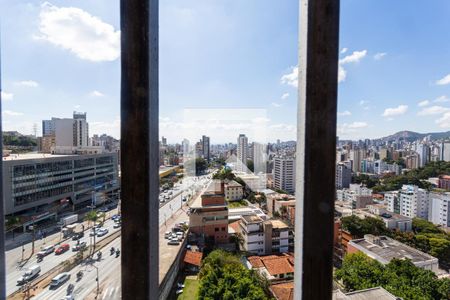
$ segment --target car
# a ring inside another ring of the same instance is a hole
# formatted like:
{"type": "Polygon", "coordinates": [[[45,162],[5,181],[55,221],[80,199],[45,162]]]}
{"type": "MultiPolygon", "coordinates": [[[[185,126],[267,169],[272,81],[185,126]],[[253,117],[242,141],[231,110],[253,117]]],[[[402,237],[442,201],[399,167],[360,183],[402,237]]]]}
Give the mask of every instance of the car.
{"type": "Polygon", "coordinates": [[[70,249],[70,248],[69,244],[62,244],[62,245],[58,247],[55,251],[55,255],[59,255],[64,253],[65,252],[70,249]]]}
{"type": "Polygon", "coordinates": [[[159,202],[162,203],[160,204],[165,203],[165,199],[160,199],[159,202]]]}
{"type": "Polygon", "coordinates": [[[122,227],[121,226],[121,222],[115,222],[115,224],[113,226],[114,229],[122,227]]]}
{"type": "Polygon", "coordinates": [[[177,282],[177,287],[179,288],[183,288],[186,286],[184,284],[179,282],[178,284],[177,282]]]}
{"type": "Polygon", "coordinates": [[[26,282],[30,281],[36,277],[37,277],[41,270],[41,267],[37,265],[30,267],[22,276],[18,278],[17,283],[19,285],[25,284],[26,282]]]}
{"type": "Polygon", "coordinates": [[[81,243],[75,245],[72,247],[72,251],[78,251],[85,247],[86,247],[87,244],[84,240],[83,242],[79,242],[81,243]]]}
{"type": "Polygon", "coordinates": [[[50,289],[54,289],[58,287],[62,284],[69,280],[71,275],[69,272],[64,272],[59,274],[52,279],[50,283],[50,289]]]}
{"type": "Polygon", "coordinates": [[[111,218],[112,220],[121,219],[121,215],[117,214],[113,215],[111,218]]]}
{"type": "Polygon", "coordinates": [[[105,207],[103,207],[99,209],[96,211],[103,213],[105,213],[109,210],[105,207]]]}
{"type": "Polygon", "coordinates": [[[41,256],[42,257],[50,254],[54,252],[55,251],[55,247],[51,245],[52,246],[47,246],[40,249],[42,250],[37,253],[37,256],[41,256]]]}
{"type": "Polygon", "coordinates": [[[95,236],[97,233],[98,229],[96,228],[92,228],[92,229],[89,235],[91,236],[95,236]]]}
{"type": "Polygon", "coordinates": [[[177,296],[178,295],[183,293],[183,289],[179,289],[177,290],[176,291],[177,296]]]}
{"type": "Polygon", "coordinates": [[[74,296],[72,295],[68,295],[66,296],[60,300],[75,300],[74,296]]]}
{"type": "Polygon", "coordinates": [[[97,236],[100,237],[101,237],[105,235],[109,232],[109,230],[105,228],[99,228],[97,231],[97,236]]]}
{"type": "Polygon", "coordinates": [[[84,238],[84,232],[80,231],[82,232],[74,233],[73,237],[72,235],[72,240],[75,241],[81,239],[83,236],[84,238]]]}
{"type": "Polygon", "coordinates": [[[164,237],[166,238],[164,239],[169,239],[170,236],[171,238],[172,232],[170,231],[166,231],[164,237]]]}
{"type": "Polygon", "coordinates": [[[170,239],[168,242],[168,245],[178,245],[181,243],[179,241],[174,239],[170,239]]]}

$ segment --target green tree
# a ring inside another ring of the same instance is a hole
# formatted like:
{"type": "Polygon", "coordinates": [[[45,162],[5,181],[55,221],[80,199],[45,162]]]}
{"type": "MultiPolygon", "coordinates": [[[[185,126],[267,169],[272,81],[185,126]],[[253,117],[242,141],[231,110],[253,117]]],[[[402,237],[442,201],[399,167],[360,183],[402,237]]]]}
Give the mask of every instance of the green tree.
{"type": "MultiPolygon", "coordinates": [[[[95,223],[98,219],[98,215],[96,210],[90,210],[85,216],[85,221],[88,221],[88,228],[92,226],[90,225],[93,224],[92,227],[94,227],[95,223]]],[[[96,241],[96,236],[94,233],[93,238],[93,246],[91,243],[92,251],[92,255],[95,251],[96,241]]]]}
{"type": "Polygon", "coordinates": [[[214,250],[203,260],[201,269],[199,275],[200,280],[199,295],[200,300],[207,299],[222,300],[220,299],[233,300],[239,299],[254,300],[263,300],[268,299],[261,284],[262,281],[257,273],[251,270],[247,270],[242,264],[237,256],[222,250],[214,250]]]}

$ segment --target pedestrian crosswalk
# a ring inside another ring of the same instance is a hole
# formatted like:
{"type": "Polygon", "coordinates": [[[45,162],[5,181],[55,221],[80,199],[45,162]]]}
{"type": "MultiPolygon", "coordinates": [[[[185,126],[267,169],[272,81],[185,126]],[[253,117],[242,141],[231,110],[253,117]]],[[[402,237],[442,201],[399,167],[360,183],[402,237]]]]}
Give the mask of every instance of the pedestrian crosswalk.
{"type": "Polygon", "coordinates": [[[101,297],[102,300],[112,300],[121,299],[121,290],[120,286],[114,286],[112,287],[108,287],[102,292],[101,297]]]}

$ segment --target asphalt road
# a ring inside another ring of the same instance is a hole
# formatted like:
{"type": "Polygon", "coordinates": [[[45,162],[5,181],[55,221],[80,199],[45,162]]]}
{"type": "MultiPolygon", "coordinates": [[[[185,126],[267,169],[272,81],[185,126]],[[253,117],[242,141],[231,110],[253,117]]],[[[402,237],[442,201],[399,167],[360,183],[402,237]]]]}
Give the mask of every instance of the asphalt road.
{"type": "MultiPolygon", "coordinates": [[[[57,265],[75,255],[77,253],[72,251],[72,246],[76,245],[76,241],[68,240],[64,243],[70,244],[70,250],[60,255],[55,255],[54,253],[47,255],[39,264],[37,261],[36,255],[33,255],[25,265],[21,268],[17,266],[17,264],[7,262],[6,279],[7,296],[20,288],[16,283],[18,278],[24,273],[26,269],[32,266],[37,265],[41,266],[41,275],[48,271],[57,266],[57,265]]],[[[96,242],[101,240],[108,236],[114,232],[120,230],[120,228],[116,229],[113,228],[114,221],[107,219],[103,227],[108,229],[109,233],[102,237],[96,237],[96,242]]],[[[21,247],[6,252],[6,260],[17,261],[21,256],[21,247]]],[[[85,231],[85,236],[80,241],[85,241],[89,246],[91,237],[89,235],[89,231],[85,231]]],[[[40,249],[36,249],[36,254],[40,249]]]]}
{"type": "MultiPolygon", "coordinates": [[[[69,272],[71,276],[69,280],[55,289],[51,290],[48,287],[38,295],[32,298],[34,300],[58,300],[63,299],[67,294],[67,290],[69,283],[75,286],[72,295],[75,299],[86,299],[91,294],[96,293],[97,284],[96,280],[98,267],[99,286],[103,289],[106,287],[102,286],[102,281],[108,278],[116,277],[118,273],[120,279],[120,256],[110,255],[109,249],[112,246],[116,248],[120,247],[121,240],[120,237],[110,243],[102,252],[102,259],[98,261],[82,264],[74,268],[69,272]],[[80,281],[77,281],[76,275],[79,271],[83,271],[83,276],[80,281]]],[[[120,290],[107,286],[111,289],[108,291],[109,299],[117,299],[120,294],[120,290]],[[119,291],[119,293],[115,293],[115,289],[119,291]]]]}

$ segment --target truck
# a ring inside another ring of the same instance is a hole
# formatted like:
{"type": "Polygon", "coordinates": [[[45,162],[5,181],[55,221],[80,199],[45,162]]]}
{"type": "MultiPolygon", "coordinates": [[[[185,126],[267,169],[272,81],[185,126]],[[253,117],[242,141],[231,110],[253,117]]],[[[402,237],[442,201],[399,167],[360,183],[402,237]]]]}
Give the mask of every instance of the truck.
{"type": "Polygon", "coordinates": [[[74,215],[67,216],[63,218],[60,220],[61,226],[66,226],[74,223],[78,221],[78,214],[72,214],[74,215]]]}

